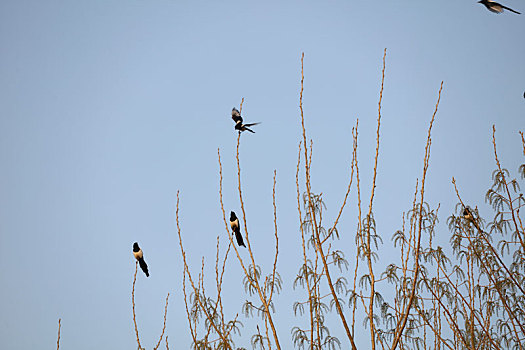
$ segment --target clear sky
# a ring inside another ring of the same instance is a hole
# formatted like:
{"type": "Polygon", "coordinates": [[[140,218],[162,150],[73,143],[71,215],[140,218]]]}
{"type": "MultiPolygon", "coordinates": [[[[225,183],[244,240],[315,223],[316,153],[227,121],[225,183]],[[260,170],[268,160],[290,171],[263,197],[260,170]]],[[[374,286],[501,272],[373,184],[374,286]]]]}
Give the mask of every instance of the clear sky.
{"type": "MultiPolygon", "coordinates": [[[[268,268],[274,246],[271,197],[272,174],[277,169],[277,199],[280,242],[279,270],[283,276],[285,292],[277,299],[279,336],[286,349],[291,347],[290,328],[298,321],[291,315],[293,301],[304,299],[304,291],[291,289],[292,280],[300,265],[296,250],[300,239],[295,194],[295,168],[300,137],[299,100],[301,52],[305,52],[305,81],[304,104],[308,136],[314,139],[313,190],[325,194],[328,221],[334,218],[346,187],[351,153],[351,128],[359,116],[360,132],[359,158],[365,187],[370,181],[383,50],[388,49],[375,216],[386,247],[391,247],[390,237],[401,226],[402,212],[409,209],[416,179],[420,177],[427,129],[442,79],[445,84],[434,130],[427,197],[433,208],[441,202],[439,235],[447,243],[446,217],[451,214],[456,201],[450,178],[455,177],[464,199],[487,215],[491,212],[483,200],[494,165],[490,136],[495,123],[502,164],[514,174],[523,160],[518,130],[525,130],[525,15],[491,13],[474,0],[412,1],[165,1],[53,1],[1,0],[0,9],[0,331],[4,349],[52,348],[56,342],[57,320],[62,317],[61,349],[132,348],[136,346],[131,315],[131,284],[135,265],[131,250],[133,241],[141,244],[152,277],[138,276],[136,301],[143,344],[150,349],[160,334],[165,295],[170,292],[167,334],[176,348],[189,348],[190,343],[181,296],[182,266],[176,235],[174,213],[176,192],[180,189],[183,238],[195,274],[203,256],[213,263],[217,234],[226,237],[219,204],[217,148],[221,150],[224,172],[224,197],[226,210],[240,211],[236,190],[235,147],[236,137],[229,111],[245,97],[243,113],[247,121],[260,121],[255,134],[243,135],[241,149],[244,187],[251,241],[260,264],[268,268]]],[[[245,296],[237,260],[228,262],[226,302],[232,316],[239,312],[245,296]]],[[[356,213],[354,191],[340,227],[352,261],[356,213]]],[[[253,328],[245,328],[235,344],[248,347],[253,328]]],[[[525,14],[525,1],[505,0],[503,4],[525,14]]]]}

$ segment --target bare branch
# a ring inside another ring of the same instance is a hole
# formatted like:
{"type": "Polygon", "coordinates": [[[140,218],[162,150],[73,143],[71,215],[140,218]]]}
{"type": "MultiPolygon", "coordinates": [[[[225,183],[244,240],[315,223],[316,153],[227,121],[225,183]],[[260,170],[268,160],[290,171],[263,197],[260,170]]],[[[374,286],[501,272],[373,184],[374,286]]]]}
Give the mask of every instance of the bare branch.
{"type": "MultiPolygon", "coordinates": [[[[405,308],[403,315],[396,327],[395,336],[391,349],[394,350],[398,344],[406,324],[415,295],[417,282],[419,275],[420,266],[419,262],[420,258],[421,239],[422,227],[422,212],[420,209],[419,216],[419,225],[417,233],[417,241],[415,255],[415,270],[412,285],[412,290],[408,304],[405,308]]],[[[426,175],[429,164],[431,139],[431,132],[440,101],[443,82],[441,84],[438,95],[438,99],[433,113],[428,131],[427,141],[425,149],[425,154],[423,168],[423,176],[421,184],[421,191],[420,206],[423,206],[424,200],[424,194],[426,175]]]]}
{"type": "Polygon", "coordinates": [[[134,295],[135,293],[135,287],[137,272],[138,265],[138,261],[135,261],[136,265],[133,282],[132,293],[132,304],[133,318],[136,336],[138,346],[138,350],[144,349],[141,347],[138,329],[136,320],[135,305],[134,295]]]}
{"type": "Polygon", "coordinates": [[[159,348],[161,341],[162,341],[166,326],[166,321],[168,302],[169,294],[168,292],[166,299],[164,314],[164,318],[162,331],[161,335],[157,344],[154,348],[154,350],[156,350],[159,348]]]}
{"type": "Polygon", "coordinates": [[[57,350],[59,350],[60,342],[60,336],[61,324],[61,320],[60,317],[58,323],[59,325],[58,330],[57,345],[57,350]]]}

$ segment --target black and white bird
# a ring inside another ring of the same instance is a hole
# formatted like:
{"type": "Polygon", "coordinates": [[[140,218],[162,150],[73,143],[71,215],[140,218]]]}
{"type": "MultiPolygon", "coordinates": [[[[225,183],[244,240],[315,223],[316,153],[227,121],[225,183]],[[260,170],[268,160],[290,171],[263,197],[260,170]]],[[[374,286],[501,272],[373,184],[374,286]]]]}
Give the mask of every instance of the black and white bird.
{"type": "Polygon", "coordinates": [[[471,211],[468,207],[465,207],[463,213],[463,218],[469,222],[471,222],[480,232],[481,230],[481,229],[473,215],[471,211]]]}
{"type": "Polygon", "coordinates": [[[474,218],[469,208],[467,207],[465,207],[463,213],[464,220],[465,219],[469,221],[474,221],[474,218]]]}
{"type": "Polygon", "coordinates": [[[230,220],[230,225],[235,236],[238,244],[240,246],[246,247],[243,241],[242,234],[241,236],[239,221],[235,213],[236,212],[231,211],[230,220]]]}
{"type": "Polygon", "coordinates": [[[239,131],[240,132],[245,131],[249,131],[253,133],[256,133],[252,130],[248,128],[250,127],[261,123],[258,122],[256,123],[243,124],[243,119],[241,116],[240,112],[234,107],[232,110],[232,118],[236,124],[235,125],[235,129],[239,131]]]}
{"type": "Polygon", "coordinates": [[[503,9],[513,12],[517,14],[522,14],[510,8],[493,1],[489,0],[481,0],[477,2],[480,3],[484,5],[489,11],[496,13],[501,13],[505,10],[503,9]]]}
{"type": "Polygon", "coordinates": [[[143,253],[137,242],[136,241],[133,245],[133,254],[135,258],[136,258],[138,262],[140,267],[147,277],[149,277],[148,267],[143,257],[143,253]]]}

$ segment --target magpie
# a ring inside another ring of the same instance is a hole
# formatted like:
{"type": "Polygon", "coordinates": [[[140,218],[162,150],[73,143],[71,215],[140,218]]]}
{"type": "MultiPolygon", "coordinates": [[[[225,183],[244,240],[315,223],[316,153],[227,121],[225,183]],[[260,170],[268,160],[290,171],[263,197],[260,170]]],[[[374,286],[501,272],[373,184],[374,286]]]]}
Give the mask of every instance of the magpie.
{"type": "Polygon", "coordinates": [[[464,220],[465,219],[469,221],[474,221],[474,218],[468,207],[465,207],[463,213],[464,220]]]}
{"type": "Polygon", "coordinates": [[[243,241],[242,234],[241,236],[240,230],[239,221],[235,213],[236,212],[231,211],[230,220],[230,225],[235,236],[238,244],[240,246],[246,247],[243,241]]]}
{"type": "Polygon", "coordinates": [[[521,14],[520,13],[512,9],[493,1],[489,0],[481,0],[477,2],[480,3],[484,5],[489,11],[496,13],[501,13],[505,10],[504,9],[508,10],[517,14],[521,14]]]}
{"type": "Polygon", "coordinates": [[[133,253],[134,257],[138,260],[140,267],[147,277],[149,277],[148,267],[144,259],[143,258],[143,253],[137,242],[136,241],[133,245],[133,253]]]}
{"type": "Polygon", "coordinates": [[[261,123],[257,123],[243,124],[243,120],[239,111],[234,107],[232,110],[232,118],[235,122],[235,129],[239,131],[240,132],[245,131],[249,131],[253,133],[256,133],[252,130],[248,128],[250,127],[261,123]]]}
{"type": "Polygon", "coordinates": [[[468,207],[465,207],[463,213],[463,218],[468,221],[473,223],[474,226],[480,231],[481,231],[481,229],[475,219],[472,213],[468,207]]]}

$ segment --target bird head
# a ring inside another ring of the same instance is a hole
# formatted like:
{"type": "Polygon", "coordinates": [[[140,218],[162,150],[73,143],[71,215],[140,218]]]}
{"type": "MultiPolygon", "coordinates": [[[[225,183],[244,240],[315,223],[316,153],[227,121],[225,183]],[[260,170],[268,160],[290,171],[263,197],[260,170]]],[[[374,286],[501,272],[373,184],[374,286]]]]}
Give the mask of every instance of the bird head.
{"type": "Polygon", "coordinates": [[[234,211],[231,211],[230,217],[230,221],[234,221],[236,218],[236,213],[235,215],[234,211]]]}
{"type": "Polygon", "coordinates": [[[139,246],[137,242],[136,241],[133,245],[133,250],[134,252],[138,252],[140,250],[139,246]]]}

